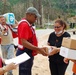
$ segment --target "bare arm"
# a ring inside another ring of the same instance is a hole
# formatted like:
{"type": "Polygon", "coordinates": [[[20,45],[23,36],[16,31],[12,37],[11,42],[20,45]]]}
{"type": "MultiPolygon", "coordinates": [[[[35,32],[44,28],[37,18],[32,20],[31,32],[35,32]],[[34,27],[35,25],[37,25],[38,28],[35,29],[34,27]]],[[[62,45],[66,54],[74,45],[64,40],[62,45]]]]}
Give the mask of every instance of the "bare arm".
{"type": "Polygon", "coordinates": [[[18,26],[18,22],[19,21],[15,20],[15,24],[11,26],[14,28],[18,26]]]}
{"type": "Polygon", "coordinates": [[[33,45],[26,40],[25,39],[21,39],[21,41],[24,47],[25,47],[32,50],[38,50],[39,48],[33,45]]]}
{"type": "Polygon", "coordinates": [[[35,50],[41,53],[42,55],[47,56],[48,55],[45,50],[44,48],[40,48],[36,46],[33,45],[26,40],[25,39],[21,39],[22,45],[27,48],[31,50],[35,50]]]}
{"type": "Polygon", "coordinates": [[[16,68],[16,65],[12,63],[8,65],[7,65],[2,68],[0,68],[0,75],[3,75],[4,73],[10,71],[8,70],[12,70],[16,68]]]}
{"type": "Polygon", "coordinates": [[[69,59],[73,62],[76,63],[76,60],[69,59]]]}
{"type": "Polygon", "coordinates": [[[67,63],[68,63],[69,59],[70,60],[74,63],[76,63],[76,60],[65,58],[64,57],[64,62],[67,63]]]}

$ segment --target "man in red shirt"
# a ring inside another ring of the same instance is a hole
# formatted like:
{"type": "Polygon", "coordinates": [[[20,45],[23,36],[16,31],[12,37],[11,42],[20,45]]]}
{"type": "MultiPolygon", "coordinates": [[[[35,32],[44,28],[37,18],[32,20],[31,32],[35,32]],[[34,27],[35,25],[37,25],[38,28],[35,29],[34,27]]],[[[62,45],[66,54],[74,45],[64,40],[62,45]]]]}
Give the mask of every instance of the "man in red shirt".
{"type": "Polygon", "coordinates": [[[36,21],[37,17],[41,17],[40,16],[36,8],[32,7],[29,7],[26,11],[26,16],[19,22],[18,31],[18,39],[19,41],[18,50],[16,54],[17,55],[19,55],[25,52],[32,58],[23,63],[19,65],[19,75],[31,75],[31,70],[33,63],[34,55],[36,55],[38,51],[39,52],[43,55],[46,56],[48,55],[45,48],[40,48],[36,47],[38,46],[38,44],[35,32],[32,26],[32,24],[36,21]]]}

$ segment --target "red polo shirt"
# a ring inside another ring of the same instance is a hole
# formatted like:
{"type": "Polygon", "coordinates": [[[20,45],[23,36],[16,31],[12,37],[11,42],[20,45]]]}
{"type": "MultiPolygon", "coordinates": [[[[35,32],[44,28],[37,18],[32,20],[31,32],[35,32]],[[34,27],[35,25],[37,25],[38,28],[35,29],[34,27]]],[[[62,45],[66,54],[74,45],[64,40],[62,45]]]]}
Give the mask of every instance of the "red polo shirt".
{"type": "MultiPolygon", "coordinates": [[[[31,26],[27,20],[23,19],[23,21],[19,23],[18,30],[18,34],[19,46],[18,46],[22,51],[24,48],[22,44],[21,45],[21,40],[19,39],[25,39],[32,44],[36,46],[38,46],[38,44],[36,36],[35,31],[32,26],[31,26]]],[[[38,52],[33,51],[32,55],[33,54],[34,55],[38,52]]]]}

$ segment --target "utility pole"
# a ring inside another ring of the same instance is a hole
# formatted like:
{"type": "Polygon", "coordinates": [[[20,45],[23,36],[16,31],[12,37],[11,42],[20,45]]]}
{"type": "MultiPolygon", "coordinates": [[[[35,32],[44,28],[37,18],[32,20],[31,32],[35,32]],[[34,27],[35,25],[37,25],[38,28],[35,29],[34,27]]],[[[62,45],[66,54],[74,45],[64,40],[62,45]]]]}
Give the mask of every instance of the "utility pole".
{"type": "Polygon", "coordinates": [[[49,13],[48,15],[48,29],[49,27],[49,13]]]}
{"type": "Polygon", "coordinates": [[[44,15],[43,10],[44,12],[43,6],[42,4],[42,27],[44,27],[44,15]]]}
{"type": "Polygon", "coordinates": [[[42,0],[33,0],[33,6],[38,9],[39,13],[41,16],[38,20],[37,18],[37,25],[38,23],[41,28],[42,26],[42,8],[41,10],[42,6],[42,0]]]}
{"type": "Polygon", "coordinates": [[[39,20],[40,27],[42,28],[42,8],[41,10],[42,6],[42,1],[40,0],[38,0],[38,10],[41,16],[39,20]]]}

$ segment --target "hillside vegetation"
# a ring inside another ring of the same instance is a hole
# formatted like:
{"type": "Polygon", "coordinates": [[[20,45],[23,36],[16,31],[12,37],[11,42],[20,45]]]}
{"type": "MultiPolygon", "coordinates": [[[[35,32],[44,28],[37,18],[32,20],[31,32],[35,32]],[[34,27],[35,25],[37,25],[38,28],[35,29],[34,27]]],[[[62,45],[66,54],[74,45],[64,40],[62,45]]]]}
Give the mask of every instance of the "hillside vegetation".
{"type": "Polygon", "coordinates": [[[25,14],[26,9],[30,6],[33,6],[37,8],[39,12],[42,16],[39,20],[39,24],[42,25],[42,18],[46,19],[47,20],[49,16],[50,21],[51,20],[53,20],[57,18],[57,17],[61,17],[65,19],[76,15],[76,0],[0,0],[0,14],[3,14],[9,12],[13,12],[15,15],[17,20],[20,20],[25,14]]]}

